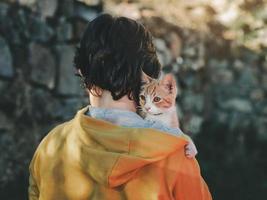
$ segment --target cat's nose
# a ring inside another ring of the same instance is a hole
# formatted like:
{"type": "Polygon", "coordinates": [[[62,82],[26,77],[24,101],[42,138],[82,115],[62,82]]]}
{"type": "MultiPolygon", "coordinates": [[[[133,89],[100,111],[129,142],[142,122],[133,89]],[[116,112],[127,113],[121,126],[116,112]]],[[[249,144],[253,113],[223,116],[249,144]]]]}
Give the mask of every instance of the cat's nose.
{"type": "Polygon", "coordinates": [[[145,107],[145,108],[148,112],[151,108],[152,107],[145,107]]]}

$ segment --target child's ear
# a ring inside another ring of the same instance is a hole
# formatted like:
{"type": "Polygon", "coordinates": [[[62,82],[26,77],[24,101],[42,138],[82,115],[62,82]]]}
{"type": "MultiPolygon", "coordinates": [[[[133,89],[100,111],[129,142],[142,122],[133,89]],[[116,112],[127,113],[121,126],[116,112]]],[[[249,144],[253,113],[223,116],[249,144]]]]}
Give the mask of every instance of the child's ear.
{"type": "Polygon", "coordinates": [[[171,74],[167,74],[165,75],[164,75],[161,81],[162,84],[168,89],[170,93],[177,95],[177,90],[176,81],[173,75],[171,74]]]}
{"type": "Polygon", "coordinates": [[[96,97],[101,97],[103,93],[103,89],[102,89],[99,87],[95,86],[89,90],[88,88],[86,89],[88,93],[89,94],[90,94],[96,97]]]}
{"type": "Polygon", "coordinates": [[[154,79],[152,78],[146,74],[142,71],[142,81],[147,82],[145,83],[149,83],[154,79]]]}
{"type": "Polygon", "coordinates": [[[80,77],[84,77],[83,76],[80,69],[76,69],[75,71],[75,75],[80,77]]]}

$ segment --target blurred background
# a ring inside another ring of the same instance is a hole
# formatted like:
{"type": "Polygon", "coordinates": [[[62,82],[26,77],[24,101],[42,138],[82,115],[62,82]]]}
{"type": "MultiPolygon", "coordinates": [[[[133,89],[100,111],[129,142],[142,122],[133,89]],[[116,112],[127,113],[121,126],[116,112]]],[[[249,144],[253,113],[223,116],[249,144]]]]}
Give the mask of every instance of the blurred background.
{"type": "Polygon", "coordinates": [[[72,118],[76,111],[87,104],[88,100],[81,86],[81,80],[74,76],[73,59],[75,48],[87,23],[103,12],[130,17],[141,22],[152,32],[160,60],[164,71],[173,73],[177,77],[179,89],[177,101],[182,129],[194,139],[199,150],[198,159],[205,179],[215,200],[246,200],[265,199],[267,194],[267,4],[265,0],[125,0],[0,0],[0,199],[17,200],[27,199],[28,176],[28,166],[34,152],[41,139],[56,125],[72,118]]]}

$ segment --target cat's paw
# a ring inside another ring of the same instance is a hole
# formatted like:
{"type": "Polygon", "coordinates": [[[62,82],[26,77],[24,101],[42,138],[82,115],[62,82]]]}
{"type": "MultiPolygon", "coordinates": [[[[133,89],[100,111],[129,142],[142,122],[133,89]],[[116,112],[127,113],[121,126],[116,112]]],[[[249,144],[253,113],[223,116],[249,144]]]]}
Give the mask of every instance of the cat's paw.
{"type": "Polygon", "coordinates": [[[188,158],[192,158],[196,156],[198,152],[195,145],[191,140],[185,147],[185,156],[188,158]]]}

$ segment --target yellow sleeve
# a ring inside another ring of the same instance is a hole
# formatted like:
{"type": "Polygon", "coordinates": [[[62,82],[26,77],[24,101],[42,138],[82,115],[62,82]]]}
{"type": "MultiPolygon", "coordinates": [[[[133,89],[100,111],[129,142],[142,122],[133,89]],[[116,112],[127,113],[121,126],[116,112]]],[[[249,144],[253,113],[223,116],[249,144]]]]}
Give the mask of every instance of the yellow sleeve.
{"type": "Polygon", "coordinates": [[[198,163],[196,159],[183,159],[183,164],[179,165],[178,172],[177,181],[175,185],[173,193],[175,198],[173,199],[178,200],[182,199],[185,200],[212,200],[212,197],[208,187],[201,175],[200,170],[198,163]]]}
{"type": "Polygon", "coordinates": [[[38,200],[39,198],[39,190],[35,180],[32,174],[31,173],[29,177],[29,181],[28,194],[29,200],[38,200]]]}
{"type": "Polygon", "coordinates": [[[37,178],[36,175],[35,170],[36,162],[37,152],[35,152],[35,154],[30,164],[29,169],[29,173],[30,173],[29,177],[29,181],[28,194],[29,200],[38,200],[39,198],[39,190],[38,185],[36,179],[37,178]]]}

